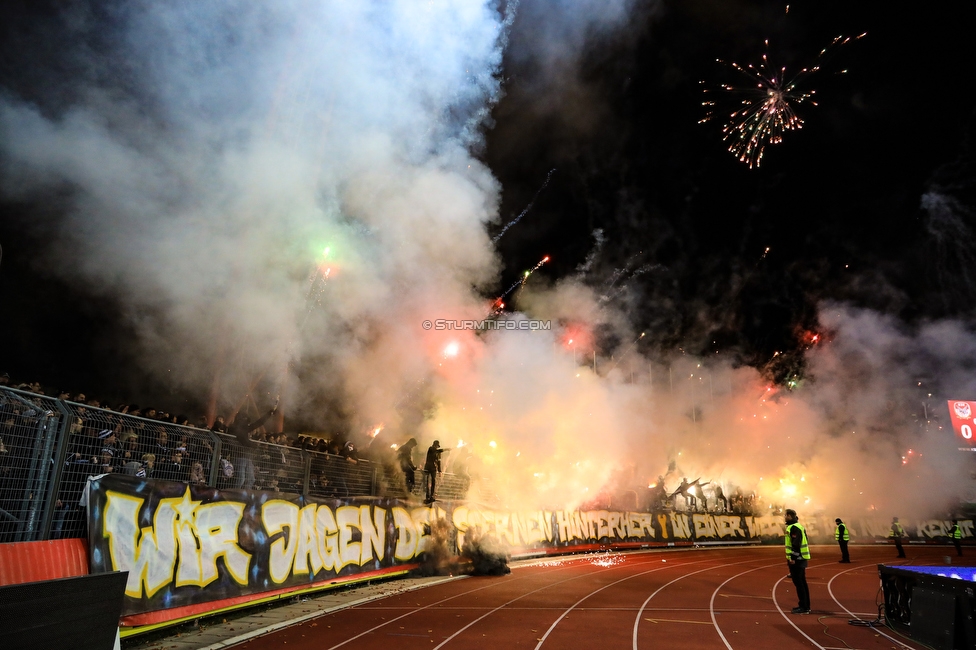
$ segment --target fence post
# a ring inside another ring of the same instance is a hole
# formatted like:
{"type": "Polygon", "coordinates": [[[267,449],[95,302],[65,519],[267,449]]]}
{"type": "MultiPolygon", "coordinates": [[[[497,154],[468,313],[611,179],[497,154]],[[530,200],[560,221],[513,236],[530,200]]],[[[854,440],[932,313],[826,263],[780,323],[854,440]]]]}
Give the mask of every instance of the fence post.
{"type": "Polygon", "coordinates": [[[73,413],[65,407],[61,400],[56,400],[55,404],[61,413],[61,425],[56,433],[57,439],[57,446],[52,458],[53,466],[53,475],[50,482],[51,488],[46,500],[44,516],[41,526],[41,540],[49,540],[58,498],[61,490],[61,484],[67,451],[73,413]]]}
{"type": "Polygon", "coordinates": [[[47,411],[37,422],[37,433],[27,479],[22,511],[27,511],[23,528],[18,536],[19,541],[35,541],[38,537],[38,519],[43,520],[44,516],[43,505],[39,502],[46,501],[45,490],[50,468],[51,448],[54,442],[50,434],[50,426],[52,419],[56,425],[57,419],[51,411],[47,411]]]}
{"type": "Polygon", "coordinates": [[[208,475],[208,486],[212,488],[216,488],[218,479],[222,470],[220,460],[222,456],[222,444],[220,438],[212,431],[206,431],[212,443],[213,454],[211,460],[211,466],[208,475]]]}
{"type": "Polygon", "coordinates": [[[309,496],[309,489],[311,469],[312,458],[311,454],[304,450],[301,450],[303,461],[302,495],[306,497],[309,496]]]}

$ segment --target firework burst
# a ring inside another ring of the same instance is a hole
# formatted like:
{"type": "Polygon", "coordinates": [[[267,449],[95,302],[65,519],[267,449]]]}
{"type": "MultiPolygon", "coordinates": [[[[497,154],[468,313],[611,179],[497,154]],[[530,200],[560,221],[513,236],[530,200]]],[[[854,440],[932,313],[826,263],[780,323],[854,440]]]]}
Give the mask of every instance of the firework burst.
{"type": "Polygon", "coordinates": [[[826,54],[836,48],[863,37],[866,33],[856,37],[838,36],[818,54],[816,65],[802,69],[790,76],[785,67],[775,68],[770,64],[768,54],[769,40],[765,41],[766,49],[758,66],[751,64],[744,66],[734,62],[727,63],[718,58],[719,63],[727,66],[750,81],[746,86],[723,84],[714,89],[704,88],[708,97],[703,103],[707,111],[700,123],[712,121],[726,101],[712,100],[710,93],[722,93],[734,99],[734,107],[728,115],[723,128],[723,140],[729,143],[729,151],[750,168],[759,167],[768,145],[781,143],[786,132],[802,129],[804,122],[795,109],[805,102],[815,105],[815,90],[801,90],[801,84],[821,69],[821,64],[826,54]]]}

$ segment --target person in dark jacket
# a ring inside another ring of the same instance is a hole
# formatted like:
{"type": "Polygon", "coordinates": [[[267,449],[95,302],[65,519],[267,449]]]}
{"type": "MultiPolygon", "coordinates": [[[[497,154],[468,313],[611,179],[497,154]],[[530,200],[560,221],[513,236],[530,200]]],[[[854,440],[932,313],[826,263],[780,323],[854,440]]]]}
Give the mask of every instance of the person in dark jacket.
{"type": "Polygon", "coordinates": [[[424,503],[429,504],[433,503],[435,499],[436,485],[437,476],[441,473],[441,454],[445,451],[441,448],[438,440],[434,440],[430,447],[428,448],[424,467],[425,493],[426,497],[424,503]]]}
{"type": "Polygon", "coordinates": [[[838,562],[843,563],[850,563],[848,545],[850,537],[849,535],[849,531],[840,518],[836,518],[835,521],[836,526],[835,531],[835,539],[838,543],[842,554],[842,559],[838,562]]]}
{"type": "Polygon", "coordinates": [[[415,438],[411,438],[398,449],[396,455],[399,466],[404,475],[407,493],[408,497],[415,489],[416,478],[415,473],[417,468],[413,461],[412,454],[418,443],[415,438]]]}
{"type": "Polygon", "coordinates": [[[899,521],[898,517],[893,517],[891,526],[888,537],[893,539],[895,545],[898,552],[897,558],[905,558],[906,556],[901,539],[907,536],[905,531],[899,521]]]}
{"type": "Polygon", "coordinates": [[[786,554],[790,575],[796,590],[798,598],[798,606],[790,611],[795,614],[810,614],[810,593],[805,574],[810,556],[808,541],[804,528],[799,524],[796,512],[788,508],[785,512],[786,531],[785,538],[786,554]]]}
{"type": "Polygon", "coordinates": [[[237,439],[237,457],[231,461],[235,468],[235,479],[234,488],[252,489],[255,483],[254,452],[258,444],[251,439],[251,433],[263,425],[277,412],[277,402],[269,412],[254,421],[249,421],[239,413],[226,431],[237,439]]]}
{"type": "Polygon", "coordinates": [[[952,527],[949,533],[949,536],[953,543],[957,552],[957,556],[961,557],[963,554],[961,544],[962,532],[957,520],[952,520],[952,527]]]}

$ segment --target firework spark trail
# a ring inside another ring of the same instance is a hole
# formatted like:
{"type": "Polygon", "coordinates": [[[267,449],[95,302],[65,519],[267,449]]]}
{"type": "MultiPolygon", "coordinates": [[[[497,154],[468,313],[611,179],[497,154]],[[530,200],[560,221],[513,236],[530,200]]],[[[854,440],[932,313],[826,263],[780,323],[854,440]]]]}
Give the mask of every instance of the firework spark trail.
{"type": "MultiPolygon", "coordinates": [[[[748,78],[753,85],[744,88],[723,83],[718,87],[718,91],[742,96],[723,127],[723,140],[729,142],[729,151],[750,168],[759,168],[767,145],[781,143],[786,132],[801,129],[805,123],[793,108],[808,101],[813,105],[818,105],[813,99],[816,90],[802,91],[797,87],[800,83],[821,69],[820,62],[828,51],[864,37],[866,32],[856,37],[838,36],[818,54],[816,65],[802,69],[790,78],[784,66],[775,71],[770,64],[768,54],[769,40],[764,41],[767,51],[762,54],[762,61],[757,67],[751,64],[744,66],[734,62],[727,64],[732,69],[748,78]]],[[[707,100],[701,104],[707,108],[707,114],[699,123],[707,122],[714,118],[719,102],[707,100]]],[[[712,92],[706,86],[704,93],[712,92]]],[[[726,65],[721,59],[716,60],[721,64],[726,65]]]]}
{"type": "Polygon", "coordinates": [[[550,260],[549,256],[545,256],[542,260],[534,266],[531,270],[525,271],[521,279],[515,283],[510,287],[493,302],[493,311],[497,310],[496,306],[502,303],[503,299],[518,287],[522,286],[532,274],[550,260]]]}
{"type": "Polygon", "coordinates": [[[516,224],[531,210],[539,196],[549,183],[552,176],[556,169],[554,168],[549,171],[544,182],[527,206],[524,209],[517,217],[504,226],[504,227],[496,236],[492,238],[492,243],[497,243],[500,239],[512,226],[516,224]]]}
{"type": "Polygon", "coordinates": [[[308,280],[308,286],[305,296],[305,309],[303,317],[299,326],[299,332],[303,332],[308,321],[311,315],[317,306],[321,305],[321,300],[331,274],[332,269],[327,262],[327,258],[330,252],[330,248],[326,247],[319,262],[314,264],[310,272],[308,280]]]}

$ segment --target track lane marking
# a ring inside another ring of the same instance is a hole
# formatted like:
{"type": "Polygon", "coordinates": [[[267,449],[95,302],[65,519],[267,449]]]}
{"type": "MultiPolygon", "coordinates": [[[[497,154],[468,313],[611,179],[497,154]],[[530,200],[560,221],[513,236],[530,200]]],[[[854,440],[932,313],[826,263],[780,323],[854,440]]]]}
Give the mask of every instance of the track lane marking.
{"type": "Polygon", "coordinates": [[[781,615],[789,624],[818,648],[821,650],[827,650],[826,648],[818,643],[811,637],[801,630],[786,614],[779,604],[776,598],[776,590],[780,583],[784,581],[789,574],[787,576],[783,576],[774,584],[772,592],[774,604],[781,615]]]}
{"type": "MultiPolygon", "coordinates": [[[[587,577],[620,568],[624,568],[624,562],[622,564],[604,568],[600,571],[593,573],[577,576],[525,593],[495,608],[474,620],[458,630],[432,650],[438,650],[450,641],[475,624],[509,605],[513,602],[538,591],[579,578],[587,577]]],[[[666,569],[671,567],[656,567],[656,568],[623,578],[607,585],[591,593],[576,603],[577,604],[594,593],[630,578],[666,569]]],[[[537,648],[542,645],[552,628],[552,626],[539,641],[537,648]]],[[[638,566],[649,564],[655,560],[648,559],[647,561],[632,563],[638,566]]],[[[697,560],[689,563],[683,565],[698,563],[706,560],[697,560]]],[[[567,614],[568,610],[555,622],[553,626],[567,614]]],[[[672,563],[672,567],[684,566],[678,563],[672,563]]]]}
{"type": "Polygon", "coordinates": [[[638,631],[642,613],[645,609],[648,603],[661,591],[672,584],[692,575],[698,574],[708,570],[723,568],[729,566],[733,566],[750,562],[758,561],[762,558],[755,558],[745,561],[733,563],[727,563],[708,567],[692,573],[681,576],[663,585],[653,592],[642,604],[638,611],[634,626],[632,638],[633,644],[633,650],[638,650],[638,631]]]}
{"type": "MultiPolygon", "coordinates": [[[[832,584],[835,579],[840,576],[858,570],[868,568],[876,569],[876,567],[864,566],[860,566],[847,569],[834,575],[828,582],[827,586],[829,594],[836,604],[848,614],[858,620],[864,620],[861,617],[847,609],[838,599],[834,594],[832,590],[832,584]]],[[[889,635],[879,628],[871,627],[883,636],[903,647],[911,650],[915,650],[913,647],[889,635]]]]}
{"type": "MultiPolygon", "coordinates": [[[[717,587],[713,592],[709,602],[709,610],[713,626],[728,650],[734,650],[721,630],[719,625],[715,616],[714,602],[717,594],[726,584],[743,575],[756,571],[773,567],[778,566],[780,562],[765,565],[741,572],[729,578],[717,587]]],[[[773,599],[775,605],[775,593],[773,599]]]]}

